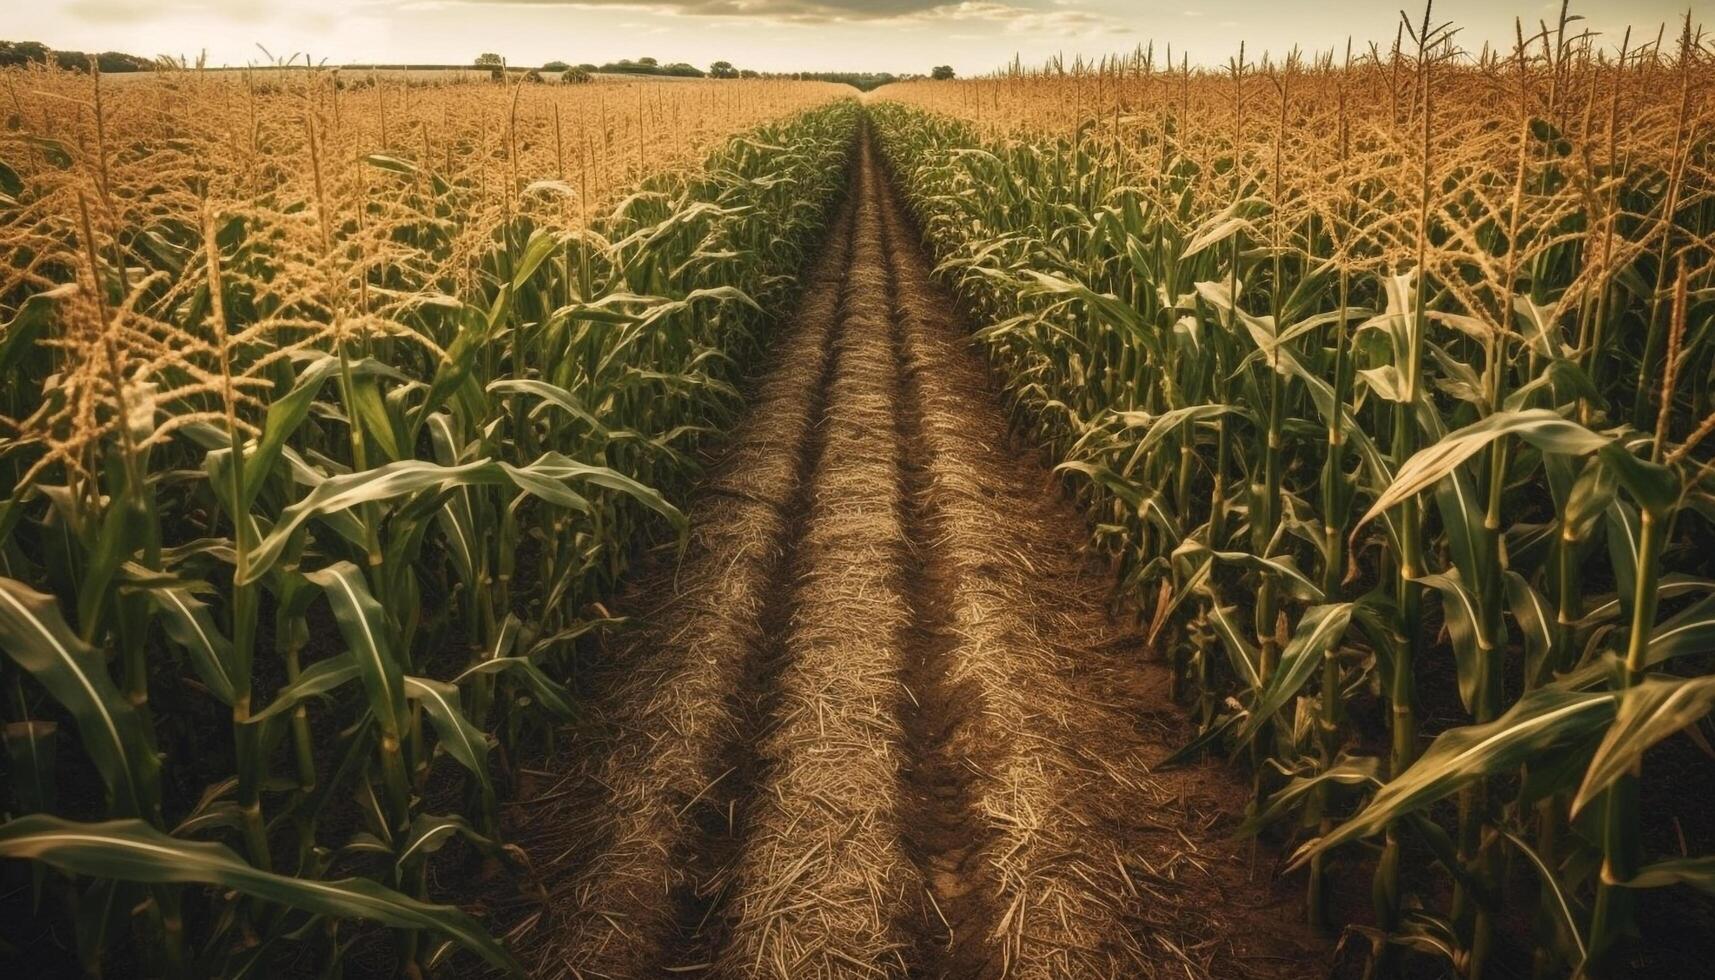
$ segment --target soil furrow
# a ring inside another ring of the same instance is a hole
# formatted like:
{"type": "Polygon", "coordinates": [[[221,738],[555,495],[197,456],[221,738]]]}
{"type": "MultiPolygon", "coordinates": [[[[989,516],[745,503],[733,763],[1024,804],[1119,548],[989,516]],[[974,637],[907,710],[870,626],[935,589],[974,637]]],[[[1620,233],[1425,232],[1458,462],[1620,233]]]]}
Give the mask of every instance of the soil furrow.
{"type": "Polygon", "coordinates": [[[973,909],[989,926],[963,958],[971,975],[1039,978],[1124,975],[1123,953],[1136,944],[1118,920],[1124,889],[1104,840],[1087,826],[1073,796],[1088,780],[1065,748],[1075,734],[1066,714],[1071,702],[1062,680],[1065,659],[1035,631],[1028,612],[1040,601],[1035,555],[1053,549],[1030,519],[1040,508],[1041,473],[1028,480],[1013,459],[980,361],[953,324],[947,299],[929,283],[927,265],[890,187],[884,205],[896,281],[901,358],[917,403],[929,508],[934,510],[941,533],[936,561],[951,584],[949,601],[957,641],[949,652],[951,666],[983,710],[966,716],[960,740],[967,755],[983,758],[982,778],[969,780],[971,826],[984,828],[969,878],[981,880],[989,896],[973,909]]]}
{"type": "Polygon", "coordinates": [[[734,885],[732,937],[722,961],[722,975],[736,977],[813,978],[904,975],[906,957],[891,914],[915,887],[903,858],[893,817],[902,737],[894,707],[899,692],[900,638],[908,619],[897,576],[903,534],[897,506],[899,448],[893,438],[892,353],[879,210],[874,194],[863,193],[865,171],[860,169],[856,228],[842,301],[838,368],[829,387],[824,449],[802,547],[795,610],[785,639],[792,653],[779,681],[783,696],[778,722],[764,743],[772,765],[755,801],[754,824],[734,885]]]}
{"type": "Polygon", "coordinates": [[[891,205],[879,166],[871,167],[865,191],[879,202],[891,285],[889,300],[897,395],[896,432],[902,459],[902,514],[907,548],[902,565],[903,589],[910,612],[903,681],[906,697],[899,702],[906,760],[898,819],[906,849],[921,876],[925,899],[907,928],[915,938],[911,975],[926,978],[986,978],[1001,974],[1005,962],[991,942],[1000,912],[991,903],[995,887],[987,860],[996,831],[980,808],[997,759],[1006,751],[986,717],[992,690],[968,659],[975,654],[959,621],[960,577],[947,552],[951,533],[937,483],[948,463],[946,449],[927,429],[924,375],[934,368],[918,359],[900,303],[900,249],[915,246],[894,232],[891,205]]]}

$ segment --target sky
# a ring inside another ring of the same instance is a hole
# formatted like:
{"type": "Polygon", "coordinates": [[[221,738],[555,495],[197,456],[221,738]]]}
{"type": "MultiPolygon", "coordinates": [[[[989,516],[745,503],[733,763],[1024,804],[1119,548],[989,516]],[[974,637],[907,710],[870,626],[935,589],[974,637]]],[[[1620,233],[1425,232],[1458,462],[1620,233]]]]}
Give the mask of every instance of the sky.
{"type": "MultiPolygon", "coordinates": [[[[1248,52],[1341,48],[1349,36],[1361,46],[1372,40],[1391,42],[1399,17],[1396,0],[1046,0],[8,0],[0,31],[9,40],[37,40],[59,49],[123,51],[140,55],[207,56],[211,66],[266,62],[258,44],[280,57],[303,52],[330,63],[467,63],[482,51],[498,52],[516,66],[556,60],[578,63],[650,56],[704,66],[717,59],[764,71],[818,70],[919,72],[947,63],[966,76],[993,70],[1017,56],[1035,65],[1055,54],[1101,55],[1153,40],[1202,64],[1222,64],[1244,40],[1248,52]]],[[[1458,24],[1462,46],[1475,51],[1486,41],[1510,42],[1515,15],[1525,19],[1528,34],[1538,20],[1557,18],[1560,0],[1437,0],[1434,19],[1458,24]]],[[[1687,0],[1580,0],[1571,9],[1615,45],[1628,23],[1653,39],[1658,24],[1684,17],[1687,0]]]]}

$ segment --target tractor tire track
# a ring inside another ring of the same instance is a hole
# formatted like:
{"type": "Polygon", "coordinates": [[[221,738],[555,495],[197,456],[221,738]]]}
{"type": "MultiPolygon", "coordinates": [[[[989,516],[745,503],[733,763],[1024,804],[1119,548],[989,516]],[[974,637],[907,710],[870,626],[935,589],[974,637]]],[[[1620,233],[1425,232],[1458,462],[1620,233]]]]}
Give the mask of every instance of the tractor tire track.
{"type": "Polygon", "coordinates": [[[904,947],[891,914],[914,889],[914,878],[901,852],[893,819],[902,736],[897,717],[902,636],[909,617],[898,574],[903,536],[898,505],[900,455],[892,423],[898,410],[890,381],[894,365],[879,201],[867,190],[868,145],[861,150],[854,235],[842,297],[837,369],[827,392],[824,446],[801,551],[795,608],[785,641],[791,653],[780,681],[783,699],[777,725],[765,740],[771,775],[755,799],[754,828],[737,875],[732,940],[722,961],[721,976],[783,979],[905,976],[904,947]]]}

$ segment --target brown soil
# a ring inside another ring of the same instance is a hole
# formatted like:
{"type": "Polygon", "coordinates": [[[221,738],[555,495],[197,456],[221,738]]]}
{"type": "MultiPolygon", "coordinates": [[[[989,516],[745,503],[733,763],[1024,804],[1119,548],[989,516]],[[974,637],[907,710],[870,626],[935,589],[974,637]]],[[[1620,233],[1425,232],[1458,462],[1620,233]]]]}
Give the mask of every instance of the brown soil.
{"type": "Polygon", "coordinates": [[[692,503],[693,539],[683,556],[662,554],[620,602],[641,627],[605,648],[579,683],[591,711],[511,811],[513,832],[546,891],[509,911],[510,937],[533,976],[646,978],[684,976],[803,978],[1310,977],[1328,973],[1329,945],[1306,929],[1297,891],[1273,876],[1274,855],[1230,836],[1247,795],[1241,774],[1217,767],[1155,768],[1190,732],[1166,696],[1165,667],[1144,661],[1142,636],[1105,613],[1112,582],[1080,549],[1088,531],[1039,460],[1014,445],[986,367],[932,277],[916,236],[865,137],[848,200],[746,420],[692,503]]]}

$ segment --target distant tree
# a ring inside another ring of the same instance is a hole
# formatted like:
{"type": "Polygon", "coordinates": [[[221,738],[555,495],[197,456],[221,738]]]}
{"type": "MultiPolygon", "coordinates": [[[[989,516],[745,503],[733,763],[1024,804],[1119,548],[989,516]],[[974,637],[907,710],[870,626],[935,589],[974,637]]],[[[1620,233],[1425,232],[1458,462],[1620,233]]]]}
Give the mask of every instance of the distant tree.
{"type": "Polygon", "coordinates": [[[644,57],[637,59],[637,64],[647,67],[656,67],[659,63],[657,59],[652,57],[644,57]]]}
{"type": "Polygon", "coordinates": [[[599,70],[598,66],[593,63],[580,63],[576,68],[585,72],[593,74],[599,70]]]}
{"type": "Polygon", "coordinates": [[[561,82],[569,84],[578,84],[589,83],[593,81],[593,76],[590,71],[585,70],[582,66],[567,69],[561,75],[561,82]]]}
{"type": "Polygon", "coordinates": [[[481,54],[476,58],[474,63],[476,67],[497,68],[504,66],[504,59],[498,53],[486,52],[481,54]]]}
{"type": "Polygon", "coordinates": [[[952,80],[955,76],[954,70],[951,66],[943,65],[932,68],[931,78],[935,80],[952,80]]]}
{"type": "Polygon", "coordinates": [[[156,66],[152,60],[124,53],[108,51],[96,54],[96,60],[101,71],[105,73],[120,73],[153,70],[156,66]]]}
{"type": "Polygon", "coordinates": [[[752,79],[761,77],[760,76],[759,72],[749,69],[744,69],[739,72],[741,78],[752,79]]]}
{"type": "Polygon", "coordinates": [[[711,64],[708,74],[712,78],[723,79],[737,78],[739,73],[730,62],[722,60],[711,64]]]}
{"type": "Polygon", "coordinates": [[[92,59],[102,72],[119,73],[154,70],[153,60],[115,51],[92,53],[70,50],[54,50],[39,42],[12,42],[0,41],[0,67],[53,63],[63,69],[73,71],[89,71],[92,59]]]}
{"type": "Polygon", "coordinates": [[[533,83],[541,83],[545,80],[540,70],[535,69],[531,69],[524,75],[524,80],[533,83]]]}
{"type": "Polygon", "coordinates": [[[541,65],[541,71],[551,73],[562,73],[568,70],[572,66],[568,63],[560,60],[554,60],[541,65]]]}
{"type": "Polygon", "coordinates": [[[888,73],[818,72],[796,72],[791,76],[803,80],[808,80],[847,84],[863,91],[872,90],[882,85],[899,80],[899,76],[888,73]]]}
{"type": "Polygon", "coordinates": [[[18,42],[0,41],[0,66],[15,66],[33,63],[46,63],[50,58],[51,52],[44,43],[30,41],[18,42]]]}

